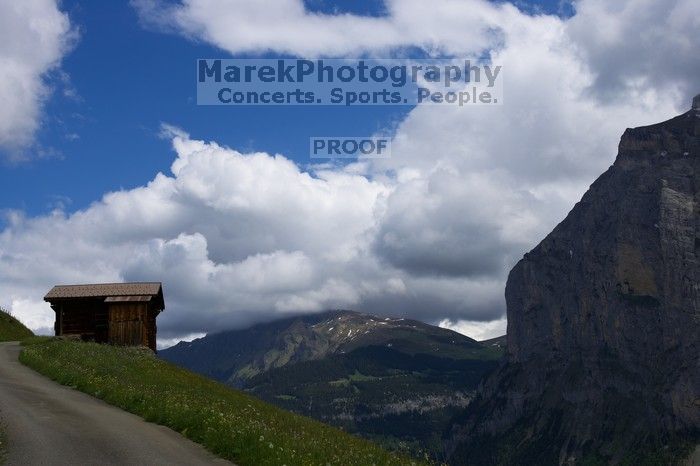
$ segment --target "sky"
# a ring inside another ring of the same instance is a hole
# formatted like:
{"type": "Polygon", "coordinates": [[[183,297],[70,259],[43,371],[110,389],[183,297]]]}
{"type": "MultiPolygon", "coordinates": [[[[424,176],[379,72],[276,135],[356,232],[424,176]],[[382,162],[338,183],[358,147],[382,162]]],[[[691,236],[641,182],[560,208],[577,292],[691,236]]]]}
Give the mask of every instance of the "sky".
{"type": "Polygon", "coordinates": [[[325,0],[210,0],[105,2],[38,0],[0,2],[0,304],[38,332],[51,332],[54,315],[42,297],[55,284],[131,281],[164,281],[166,311],[158,318],[159,345],[290,315],[340,308],[425,320],[481,339],[504,334],[506,325],[503,292],[509,269],[566,215],[590,184],[613,162],[623,129],[662,121],[688,109],[692,96],[700,91],[700,4],[695,0],[597,0],[522,2],[490,2],[478,0],[397,0],[344,2],[325,0]],[[463,108],[444,106],[197,106],[195,71],[197,58],[486,57],[504,67],[503,105],[463,108]],[[310,136],[391,135],[392,151],[390,159],[320,163],[309,158],[310,136]]]}

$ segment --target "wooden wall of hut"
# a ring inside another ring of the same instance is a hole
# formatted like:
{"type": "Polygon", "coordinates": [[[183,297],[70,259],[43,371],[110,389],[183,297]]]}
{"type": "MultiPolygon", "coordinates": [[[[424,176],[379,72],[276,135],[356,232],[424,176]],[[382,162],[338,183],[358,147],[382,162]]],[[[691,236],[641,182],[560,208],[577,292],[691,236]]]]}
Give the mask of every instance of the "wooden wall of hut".
{"type": "Polygon", "coordinates": [[[108,341],[112,344],[134,346],[141,345],[146,346],[154,350],[156,349],[156,312],[149,309],[148,303],[144,302],[125,302],[121,303],[111,303],[108,305],[109,313],[109,337],[108,341]]]}
{"type": "Polygon", "coordinates": [[[108,322],[107,309],[102,300],[95,300],[88,299],[70,303],[70,305],[61,305],[58,323],[60,327],[58,334],[63,335],[80,335],[85,339],[94,340],[102,343],[107,342],[107,332],[108,322]]]}

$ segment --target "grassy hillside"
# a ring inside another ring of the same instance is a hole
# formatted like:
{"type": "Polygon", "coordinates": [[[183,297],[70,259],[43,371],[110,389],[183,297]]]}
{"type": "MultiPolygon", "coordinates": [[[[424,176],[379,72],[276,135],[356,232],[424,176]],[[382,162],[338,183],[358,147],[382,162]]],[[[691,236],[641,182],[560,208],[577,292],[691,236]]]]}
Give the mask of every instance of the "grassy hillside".
{"type": "Polygon", "coordinates": [[[21,353],[20,361],[59,382],[100,398],[111,404],[141,416],[146,420],[170,427],[222,457],[241,465],[402,465],[419,464],[419,462],[387,452],[376,445],[310,419],[285,411],[245,394],[156,358],[149,352],[140,349],[49,339],[30,339],[21,353]]]}
{"type": "Polygon", "coordinates": [[[0,341],[18,341],[34,335],[33,333],[19,321],[0,308],[0,341]]]}

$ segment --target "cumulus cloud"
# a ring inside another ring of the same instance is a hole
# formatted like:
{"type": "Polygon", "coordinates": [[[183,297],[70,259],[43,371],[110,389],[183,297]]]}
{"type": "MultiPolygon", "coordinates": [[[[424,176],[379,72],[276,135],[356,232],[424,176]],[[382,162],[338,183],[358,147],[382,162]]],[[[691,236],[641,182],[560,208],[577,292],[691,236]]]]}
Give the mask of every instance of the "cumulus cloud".
{"type": "Polygon", "coordinates": [[[507,322],[505,318],[501,318],[487,323],[476,321],[472,321],[460,320],[456,321],[444,320],[439,323],[441,327],[446,328],[471,337],[478,341],[481,341],[502,336],[506,333],[507,322]]]}
{"type": "Polygon", "coordinates": [[[489,47],[499,40],[499,22],[504,16],[517,15],[517,9],[509,3],[496,4],[483,0],[445,0],[429,3],[422,0],[387,0],[384,5],[388,13],[386,17],[366,17],[348,14],[327,15],[307,12],[303,0],[276,0],[272,2],[259,2],[243,0],[186,0],[181,3],[167,3],[160,0],[131,0],[144,24],[163,30],[177,32],[194,39],[200,39],[234,53],[272,51],[310,56],[335,56],[360,53],[375,54],[398,48],[419,46],[433,53],[476,53],[489,47]]]}
{"type": "Polygon", "coordinates": [[[31,144],[35,133],[40,124],[42,106],[50,91],[45,79],[47,73],[56,67],[75,39],[75,34],[72,30],[67,15],[60,11],[56,0],[28,0],[17,2],[5,1],[0,3],[0,148],[14,154],[31,144]]]}
{"type": "Polygon", "coordinates": [[[366,54],[385,57],[389,53],[416,47],[432,55],[473,55],[489,54],[512,45],[513,36],[537,23],[551,27],[538,29],[544,41],[564,31],[568,43],[593,74],[591,93],[602,102],[622,100],[631,96],[641,99],[648,98],[658,88],[676,87],[675,104],[697,93],[697,77],[700,72],[700,62],[697,57],[700,39],[694,32],[700,28],[700,7],[696,0],[621,0],[613,2],[602,0],[578,0],[573,2],[575,15],[567,20],[544,15],[529,15],[508,2],[445,0],[384,0],[386,14],[380,17],[368,17],[350,14],[323,14],[306,11],[303,0],[275,0],[267,2],[252,2],[245,0],[183,0],[173,3],[160,0],[131,0],[142,22],[150,27],[181,34],[191,39],[204,41],[234,54],[269,51],[310,57],[366,54]]]}
{"type": "Polygon", "coordinates": [[[505,46],[492,53],[492,60],[504,66],[506,103],[501,106],[474,108],[419,106],[399,125],[392,144],[392,159],[378,162],[373,168],[374,172],[395,173],[401,180],[390,197],[375,242],[377,254],[392,265],[415,274],[427,274],[498,278],[504,282],[508,270],[524,252],[533,246],[559,222],[597,176],[613,162],[620,136],[626,127],[653,123],[675,115],[679,88],[672,82],[627,94],[627,98],[603,106],[589,91],[595,84],[597,75],[580,56],[577,44],[570,39],[567,22],[554,17],[522,15],[510,23],[504,23],[505,46]]]}
{"type": "Polygon", "coordinates": [[[41,312],[51,317],[47,306],[36,301],[52,284],[128,280],[164,280],[170,304],[160,326],[164,337],[252,323],[257,320],[291,312],[316,311],[330,307],[355,306],[365,294],[376,293],[392,275],[382,272],[368,255],[365,236],[375,225],[375,208],[392,188],[364,177],[335,171],[303,172],[284,156],[259,153],[244,154],[210,143],[193,140],[179,131],[172,139],[177,156],[169,176],[158,174],[148,185],[131,190],[110,193],[85,210],[68,215],[59,210],[46,217],[28,218],[14,212],[8,219],[9,225],[0,235],[0,294],[12,310],[28,316],[41,312]],[[30,306],[17,306],[33,297],[30,306]]]}
{"type": "Polygon", "coordinates": [[[677,86],[679,97],[685,102],[700,91],[700,62],[697,52],[700,48],[700,36],[696,33],[700,28],[700,4],[694,0],[673,0],[667,1],[645,0],[628,0],[611,2],[603,0],[585,0],[576,2],[576,14],[567,24],[568,33],[577,46],[594,74],[593,92],[603,101],[616,101],[633,96],[644,97],[648,90],[677,86]]]}
{"type": "Polygon", "coordinates": [[[176,156],[169,175],[159,173],[146,186],[108,194],[87,209],[68,215],[57,209],[49,216],[29,218],[15,212],[8,217],[9,226],[0,234],[0,294],[8,307],[35,328],[48,329],[53,314],[39,298],[55,283],[163,280],[169,306],[159,321],[159,336],[166,342],[179,337],[226,328],[239,327],[285,315],[336,308],[354,308],[382,314],[407,315],[431,321],[468,315],[476,319],[491,319],[501,315],[500,278],[422,275],[386,264],[374,251],[374,241],[387,209],[387,201],[400,183],[396,180],[369,177],[342,170],[304,172],[284,156],[261,153],[243,154],[212,142],[194,140],[181,131],[169,131],[176,156]]]}
{"type": "MultiPolygon", "coordinates": [[[[480,337],[494,336],[505,327],[503,290],[508,269],[560,221],[589,185],[614,159],[617,143],[625,127],[652,123],[670,117],[689,105],[684,96],[697,83],[691,67],[669,67],[669,79],[658,79],[647,66],[632,66],[617,75],[618,85],[602,78],[608,56],[595,58],[595,21],[604,19],[621,31],[606,39],[611,55],[632,53],[622,42],[635,37],[628,21],[652,22],[650,15],[632,15],[626,6],[612,10],[593,0],[576,2],[577,15],[570,19],[521,13],[513,5],[477,2],[388,1],[386,18],[317,15],[305,11],[300,1],[280,0],[278,9],[247,2],[239,8],[226,8],[217,0],[192,0],[168,6],[142,0],[135,2],[144,20],[234,52],[272,49],[279,52],[317,55],[374,52],[415,44],[429,52],[462,53],[486,49],[494,63],[503,64],[505,103],[501,106],[470,108],[418,106],[397,127],[390,159],[341,167],[319,166],[306,171],[281,154],[243,153],[210,142],[194,140],[178,128],[164,127],[163,135],[172,141],[176,157],[169,174],[157,174],[147,186],[108,194],[87,209],[68,215],[61,211],[33,219],[14,212],[0,238],[0,294],[17,312],[36,317],[49,308],[35,299],[55,283],[125,280],[164,280],[168,308],[159,321],[161,343],[180,337],[267,320],[284,314],[346,308],[419,318],[480,337]],[[303,28],[313,27],[320,35],[310,35],[303,28]],[[617,98],[604,98],[613,87],[617,98]]],[[[677,0],[658,14],[662,23],[681,14],[696,18],[700,5],[677,0]]],[[[681,37],[671,30],[659,47],[671,50],[681,37]]],[[[634,63],[656,59],[656,53],[638,49],[634,63]]]]}

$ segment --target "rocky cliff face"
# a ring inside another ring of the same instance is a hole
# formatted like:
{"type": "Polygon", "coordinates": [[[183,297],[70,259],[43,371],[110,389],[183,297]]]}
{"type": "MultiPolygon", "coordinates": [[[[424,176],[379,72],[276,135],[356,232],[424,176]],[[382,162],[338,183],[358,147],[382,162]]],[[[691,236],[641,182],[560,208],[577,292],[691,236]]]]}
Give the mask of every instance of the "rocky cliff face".
{"type": "Polygon", "coordinates": [[[565,220],[511,270],[506,289],[508,316],[507,361],[483,387],[479,401],[473,404],[464,428],[457,437],[463,441],[453,456],[456,464],[467,458],[485,463],[539,464],[576,463],[589,459],[609,462],[654,460],[667,461],[681,446],[697,442],[700,416],[700,95],[689,112],[659,124],[627,130],[621,139],[617,161],[591,187],[565,220]]]}

